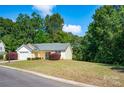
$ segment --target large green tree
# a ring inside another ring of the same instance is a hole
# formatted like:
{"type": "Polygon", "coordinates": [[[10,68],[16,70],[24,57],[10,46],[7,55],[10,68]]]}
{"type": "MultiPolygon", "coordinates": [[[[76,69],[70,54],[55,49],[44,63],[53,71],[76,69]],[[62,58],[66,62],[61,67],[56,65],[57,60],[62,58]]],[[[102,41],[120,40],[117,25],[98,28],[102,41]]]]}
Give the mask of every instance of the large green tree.
{"type": "Polygon", "coordinates": [[[124,37],[120,34],[124,33],[123,27],[124,19],[123,14],[124,16],[124,7],[122,6],[103,6],[96,10],[96,11],[94,15],[93,16],[93,21],[89,26],[88,31],[84,37],[82,41],[82,56],[83,56],[82,60],[93,61],[97,62],[112,63],[118,63],[120,64],[124,62],[123,58],[120,57],[124,56],[123,50],[119,44],[119,41],[121,45],[123,42],[124,37]]]}
{"type": "Polygon", "coordinates": [[[45,23],[45,30],[48,34],[49,33],[51,39],[51,43],[52,42],[56,41],[55,36],[57,32],[58,34],[58,31],[62,31],[62,29],[64,22],[63,18],[60,16],[61,15],[57,13],[50,16],[48,14],[45,18],[44,25],[45,23]]]}

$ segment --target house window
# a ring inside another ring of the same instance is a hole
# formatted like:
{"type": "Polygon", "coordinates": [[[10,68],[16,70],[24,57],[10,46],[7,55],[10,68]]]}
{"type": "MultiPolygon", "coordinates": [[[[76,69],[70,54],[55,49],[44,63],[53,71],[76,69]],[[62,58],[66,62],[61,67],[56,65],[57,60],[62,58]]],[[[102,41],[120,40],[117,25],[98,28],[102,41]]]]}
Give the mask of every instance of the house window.
{"type": "Polygon", "coordinates": [[[54,51],[57,53],[61,53],[61,51],[54,51]]]}
{"type": "Polygon", "coordinates": [[[0,47],[0,50],[2,50],[2,47],[0,47]]]}

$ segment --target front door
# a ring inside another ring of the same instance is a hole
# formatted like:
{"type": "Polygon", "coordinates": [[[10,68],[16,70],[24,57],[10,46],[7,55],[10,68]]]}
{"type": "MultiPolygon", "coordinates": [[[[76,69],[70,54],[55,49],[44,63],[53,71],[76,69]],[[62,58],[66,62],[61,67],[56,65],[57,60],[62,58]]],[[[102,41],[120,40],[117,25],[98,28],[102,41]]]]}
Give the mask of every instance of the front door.
{"type": "Polygon", "coordinates": [[[45,55],[45,59],[49,59],[50,52],[46,52],[45,55]]]}

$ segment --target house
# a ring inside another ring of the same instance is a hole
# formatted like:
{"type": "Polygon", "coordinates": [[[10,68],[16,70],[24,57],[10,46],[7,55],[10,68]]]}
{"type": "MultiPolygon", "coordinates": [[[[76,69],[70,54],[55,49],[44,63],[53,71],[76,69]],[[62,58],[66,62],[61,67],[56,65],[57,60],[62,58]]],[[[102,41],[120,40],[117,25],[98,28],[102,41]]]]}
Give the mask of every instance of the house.
{"type": "Polygon", "coordinates": [[[47,59],[47,58],[49,55],[49,53],[54,53],[56,52],[61,54],[61,58],[59,59],[72,59],[72,49],[70,44],[68,43],[43,43],[39,44],[30,44],[24,45],[24,44],[22,45],[16,50],[18,55],[18,60],[27,60],[27,58],[31,58],[40,57],[42,59],[47,59]]]}
{"type": "Polygon", "coordinates": [[[1,39],[0,42],[0,54],[4,54],[5,52],[5,45],[2,41],[1,39]]]}

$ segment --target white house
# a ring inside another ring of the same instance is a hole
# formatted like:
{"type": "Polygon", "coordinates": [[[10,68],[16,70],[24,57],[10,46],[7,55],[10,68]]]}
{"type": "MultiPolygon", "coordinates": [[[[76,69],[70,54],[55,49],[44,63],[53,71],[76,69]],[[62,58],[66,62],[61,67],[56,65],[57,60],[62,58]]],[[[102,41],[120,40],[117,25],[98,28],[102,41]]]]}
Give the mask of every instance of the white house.
{"type": "Polygon", "coordinates": [[[1,39],[0,42],[0,54],[6,53],[5,52],[5,45],[2,41],[1,39]]]}
{"type": "Polygon", "coordinates": [[[24,45],[24,44],[22,45],[16,50],[18,54],[18,60],[27,60],[27,58],[31,58],[40,57],[42,59],[47,59],[47,58],[49,55],[49,53],[53,53],[56,52],[61,54],[61,58],[59,59],[72,59],[72,49],[70,44],[68,43],[44,43],[40,44],[30,44],[24,45]]]}

